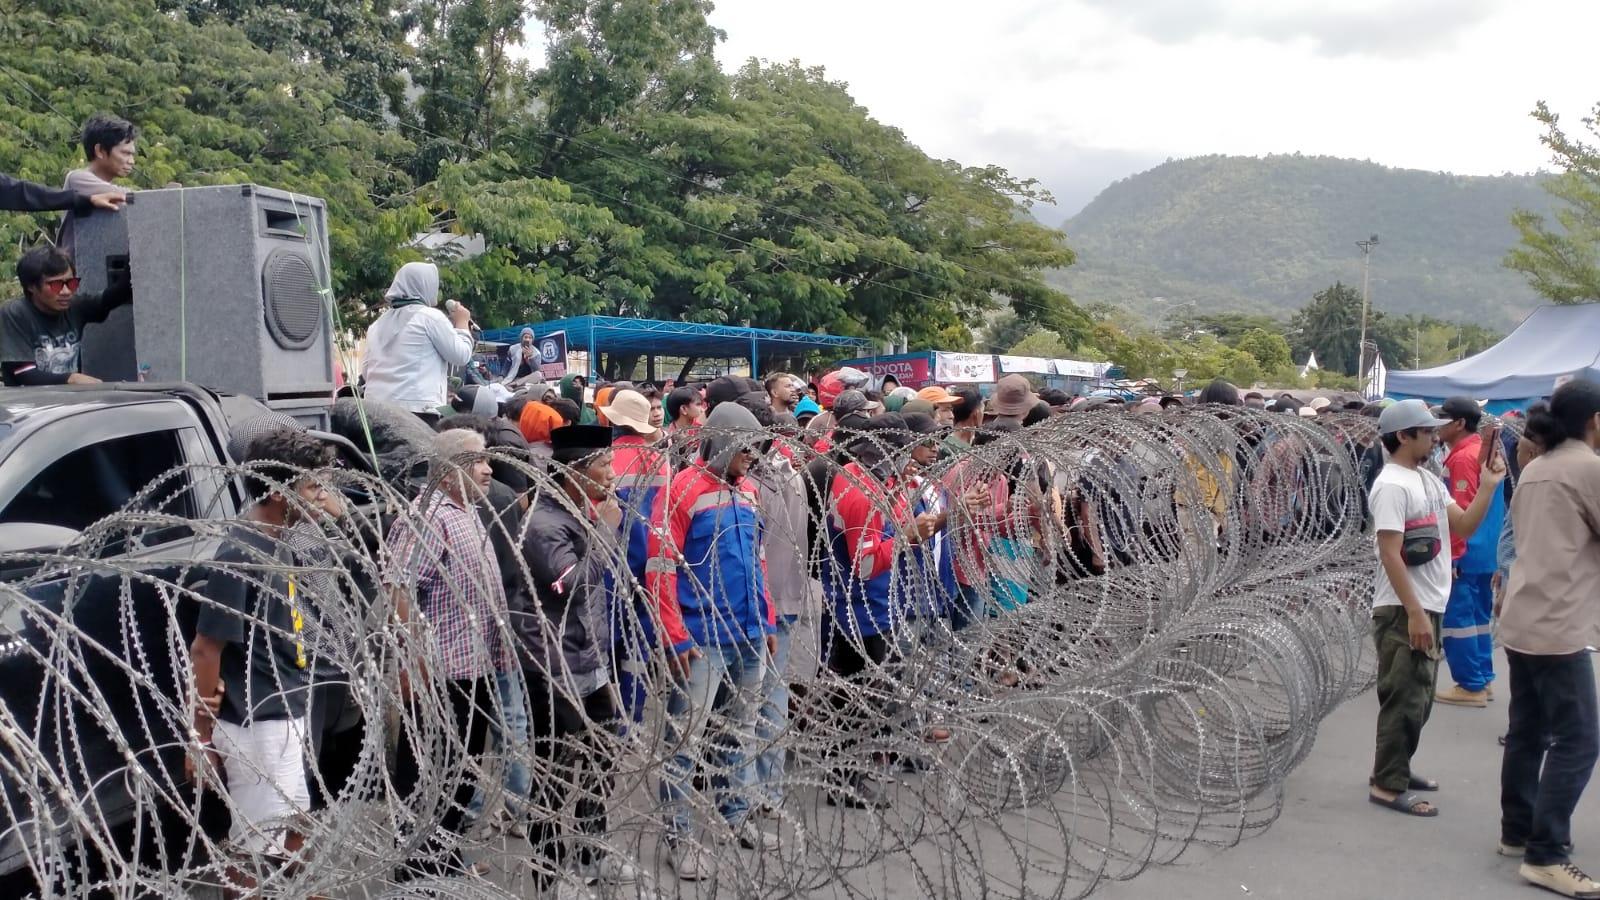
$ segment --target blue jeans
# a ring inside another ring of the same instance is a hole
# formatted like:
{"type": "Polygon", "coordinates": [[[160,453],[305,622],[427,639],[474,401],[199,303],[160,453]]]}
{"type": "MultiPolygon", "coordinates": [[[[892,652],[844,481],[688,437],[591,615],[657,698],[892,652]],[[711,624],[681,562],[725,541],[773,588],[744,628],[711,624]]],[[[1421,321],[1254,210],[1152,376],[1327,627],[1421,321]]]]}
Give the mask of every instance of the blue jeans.
{"type": "Polygon", "coordinates": [[[1562,656],[1535,656],[1507,650],[1510,682],[1509,721],[1501,772],[1502,841],[1526,848],[1525,862],[1536,867],[1569,862],[1566,846],[1572,842],[1571,818],[1600,756],[1600,721],[1592,655],[1586,651],[1562,656]]]}
{"type": "MultiPolygon", "coordinates": [[[[491,727],[505,766],[504,786],[506,793],[504,802],[506,810],[514,816],[521,816],[526,808],[531,789],[531,775],[526,761],[530,750],[529,715],[524,683],[520,673],[496,672],[495,680],[500,708],[499,721],[491,721],[491,727]]],[[[475,792],[468,808],[469,814],[475,818],[481,815],[485,802],[485,794],[481,785],[475,792]]]]}
{"type": "Polygon", "coordinates": [[[783,803],[787,745],[782,739],[788,728],[790,691],[787,679],[788,662],[792,640],[792,632],[798,616],[779,616],[777,623],[777,650],[766,669],[762,687],[763,701],[756,733],[762,750],[756,760],[757,794],[764,797],[767,804],[775,808],[783,803]]]}
{"type": "Polygon", "coordinates": [[[1491,626],[1493,599],[1491,587],[1492,574],[1467,574],[1457,572],[1454,577],[1442,625],[1443,650],[1453,680],[1465,690],[1481,691],[1494,680],[1491,626]]]}
{"type": "Polygon", "coordinates": [[[741,827],[749,811],[749,793],[757,784],[756,764],[750,749],[754,746],[756,723],[759,716],[766,650],[763,643],[743,643],[730,646],[702,646],[702,657],[691,663],[688,679],[674,686],[667,705],[667,721],[663,732],[666,751],[673,754],[663,767],[659,797],[668,817],[669,838],[690,834],[692,782],[698,758],[703,754],[711,767],[719,812],[731,827],[741,827]]]}

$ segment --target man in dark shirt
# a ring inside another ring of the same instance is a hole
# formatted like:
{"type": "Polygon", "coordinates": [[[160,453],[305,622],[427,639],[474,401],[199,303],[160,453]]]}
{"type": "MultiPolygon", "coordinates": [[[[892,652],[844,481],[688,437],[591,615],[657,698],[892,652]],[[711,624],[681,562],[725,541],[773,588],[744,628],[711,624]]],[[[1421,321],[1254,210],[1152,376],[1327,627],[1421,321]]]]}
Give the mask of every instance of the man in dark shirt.
{"type": "Polygon", "coordinates": [[[115,279],[104,293],[76,293],[79,283],[70,258],[55,248],[35,248],[22,256],[15,270],[25,295],[0,307],[0,375],[7,386],[96,383],[100,380],[80,372],[82,334],[87,324],[104,322],[112,310],[131,301],[131,287],[126,278],[115,279]]]}
{"type": "MultiPolygon", "coordinates": [[[[307,813],[310,802],[305,772],[310,665],[303,630],[302,599],[288,549],[282,542],[287,530],[322,506],[327,492],[315,473],[329,462],[327,448],[310,435],[286,427],[263,434],[250,443],[244,463],[251,474],[245,481],[254,502],[226,537],[199,592],[200,606],[192,648],[194,689],[200,698],[223,694],[220,710],[214,715],[202,705],[196,711],[193,731],[199,747],[186,761],[186,773],[193,779],[199,759],[224,768],[232,821],[229,841],[236,850],[250,856],[286,859],[301,850],[305,832],[293,822],[307,813]]],[[[229,881],[243,892],[255,887],[253,879],[236,867],[229,867],[229,881]]]]}

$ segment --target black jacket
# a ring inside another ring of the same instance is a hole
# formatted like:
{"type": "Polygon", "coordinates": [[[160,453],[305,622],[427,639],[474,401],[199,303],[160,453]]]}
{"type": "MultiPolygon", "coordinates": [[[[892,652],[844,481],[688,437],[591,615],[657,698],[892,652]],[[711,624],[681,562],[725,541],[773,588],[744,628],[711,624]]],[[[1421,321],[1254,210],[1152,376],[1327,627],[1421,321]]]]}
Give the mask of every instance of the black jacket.
{"type": "Polygon", "coordinates": [[[54,189],[0,173],[0,210],[27,212],[65,210],[71,210],[79,215],[87,215],[95,210],[89,197],[66,189],[54,189]]]}
{"type": "Polygon", "coordinates": [[[582,523],[552,492],[542,492],[529,511],[521,546],[533,584],[520,586],[509,602],[513,627],[522,646],[523,665],[553,682],[568,675],[588,675],[602,666],[602,645],[608,642],[605,572],[614,548],[591,546],[591,537],[606,530],[582,523]]]}

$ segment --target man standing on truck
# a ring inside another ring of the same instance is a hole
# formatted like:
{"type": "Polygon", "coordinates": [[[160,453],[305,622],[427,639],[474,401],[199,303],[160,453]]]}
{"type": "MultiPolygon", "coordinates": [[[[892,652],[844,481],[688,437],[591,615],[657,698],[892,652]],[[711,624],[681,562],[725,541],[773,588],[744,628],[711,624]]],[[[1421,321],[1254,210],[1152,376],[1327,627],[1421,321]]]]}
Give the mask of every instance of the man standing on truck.
{"type": "MultiPolygon", "coordinates": [[[[133,124],[115,115],[97,113],[85,121],[81,133],[81,140],[86,162],[84,167],[68,172],[63,187],[77,194],[90,196],[126,192],[114,181],[128,178],[134,171],[138,130],[133,124]]],[[[69,254],[74,253],[76,223],[79,213],[74,209],[64,219],[55,244],[69,254]]]]}
{"type": "MultiPolygon", "coordinates": [[[[204,705],[197,706],[191,737],[198,746],[185,762],[186,776],[194,779],[199,758],[224,769],[232,822],[229,843],[234,851],[248,857],[251,870],[263,862],[283,864],[301,849],[305,834],[303,820],[310,806],[305,760],[310,673],[297,580],[284,538],[288,529],[320,508],[327,492],[316,472],[329,463],[329,448],[308,434],[283,427],[253,439],[245,455],[246,483],[252,502],[240,521],[230,529],[198,594],[201,601],[191,651],[195,695],[208,699],[222,693],[221,707],[214,716],[204,705]]],[[[248,893],[256,886],[253,878],[235,864],[227,869],[230,884],[238,894],[248,893]]]]}
{"type": "Polygon", "coordinates": [[[112,281],[104,293],[78,293],[79,282],[71,258],[56,248],[35,248],[22,256],[15,269],[25,295],[0,307],[0,376],[7,386],[98,383],[98,379],[80,372],[82,334],[87,324],[104,322],[112,310],[132,300],[131,287],[125,276],[112,281]]]}

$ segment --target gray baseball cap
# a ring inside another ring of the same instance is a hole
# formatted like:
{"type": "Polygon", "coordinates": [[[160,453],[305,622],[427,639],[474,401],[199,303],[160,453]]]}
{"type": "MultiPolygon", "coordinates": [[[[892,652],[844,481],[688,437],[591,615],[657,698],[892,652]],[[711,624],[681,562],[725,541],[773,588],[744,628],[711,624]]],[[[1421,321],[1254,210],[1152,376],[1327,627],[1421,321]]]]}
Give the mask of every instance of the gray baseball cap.
{"type": "Polygon", "coordinates": [[[1448,420],[1437,418],[1422,399],[1408,399],[1392,404],[1380,414],[1378,424],[1380,433],[1386,435],[1413,428],[1436,428],[1448,424],[1448,420]]]}
{"type": "Polygon", "coordinates": [[[862,391],[852,389],[842,392],[834,402],[833,411],[836,420],[855,413],[862,413],[874,411],[881,408],[881,404],[875,401],[869,400],[862,391]]]}

